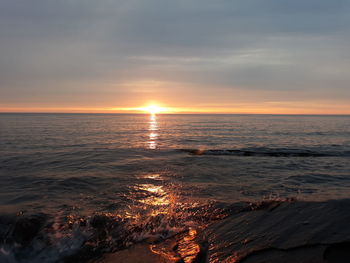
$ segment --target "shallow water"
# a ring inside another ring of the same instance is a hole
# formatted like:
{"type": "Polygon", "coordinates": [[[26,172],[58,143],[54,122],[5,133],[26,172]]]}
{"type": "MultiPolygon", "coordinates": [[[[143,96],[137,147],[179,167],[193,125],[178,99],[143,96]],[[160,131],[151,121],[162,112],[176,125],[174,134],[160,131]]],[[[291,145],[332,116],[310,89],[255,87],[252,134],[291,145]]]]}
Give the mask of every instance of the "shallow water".
{"type": "MultiPolygon", "coordinates": [[[[23,243],[21,249],[13,249],[15,242],[6,238],[6,232],[3,236],[2,256],[10,262],[38,261],[39,255],[44,263],[59,261],[76,250],[91,237],[91,229],[81,229],[80,224],[91,224],[96,213],[111,216],[123,222],[123,233],[128,231],[135,233],[124,238],[130,243],[107,245],[116,249],[150,237],[165,238],[190,227],[204,225],[210,221],[225,216],[225,205],[245,201],[254,202],[264,199],[282,199],[291,197],[304,200],[344,199],[350,197],[350,116],[284,116],[262,115],[156,115],[86,114],[0,114],[0,207],[2,215],[16,213],[23,217],[45,213],[45,222],[50,222],[50,245],[35,245],[41,249],[31,249],[32,254],[24,256],[23,243]],[[135,226],[141,226],[139,230],[135,232],[135,226]],[[62,253],[62,245],[67,247],[62,253]],[[150,223],[145,227],[147,219],[150,223]]],[[[12,223],[2,223],[5,229],[12,223]]]]}

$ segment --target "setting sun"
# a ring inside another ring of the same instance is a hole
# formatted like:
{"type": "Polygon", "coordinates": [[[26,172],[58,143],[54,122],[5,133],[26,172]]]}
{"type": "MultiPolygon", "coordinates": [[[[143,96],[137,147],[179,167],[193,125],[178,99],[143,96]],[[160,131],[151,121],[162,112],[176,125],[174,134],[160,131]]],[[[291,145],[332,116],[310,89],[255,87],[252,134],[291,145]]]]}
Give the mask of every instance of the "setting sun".
{"type": "Polygon", "coordinates": [[[167,111],[167,109],[159,106],[157,105],[151,104],[153,105],[150,105],[139,109],[145,112],[147,112],[151,114],[155,114],[160,113],[167,111]]]}
{"type": "Polygon", "coordinates": [[[143,107],[125,108],[112,108],[109,110],[115,111],[119,111],[128,113],[148,113],[154,115],[154,114],[163,113],[172,113],[179,112],[180,110],[175,108],[169,107],[163,107],[159,106],[156,104],[148,104],[148,105],[143,107]]]}

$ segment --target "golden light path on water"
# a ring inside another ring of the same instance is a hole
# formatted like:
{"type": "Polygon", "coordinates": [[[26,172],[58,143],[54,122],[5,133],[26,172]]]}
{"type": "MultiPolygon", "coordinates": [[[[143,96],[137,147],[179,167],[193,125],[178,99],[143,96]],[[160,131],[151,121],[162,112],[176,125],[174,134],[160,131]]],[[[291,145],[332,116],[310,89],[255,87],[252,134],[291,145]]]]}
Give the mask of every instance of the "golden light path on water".
{"type": "MultiPolygon", "coordinates": [[[[200,247],[196,240],[197,234],[197,230],[191,226],[186,226],[182,224],[178,225],[172,225],[171,221],[177,220],[181,220],[184,211],[178,211],[177,207],[182,205],[178,199],[177,192],[173,185],[169,186],[166,182],[167,180],[157,173],[143,174],[138,178],[141,180],[146,180],[149,182],[139,183],[132,186],[133,194],[132,199],[134,200],[133,209],[137,208],[134,212],[139,209],[145,213],[143,217],[139,217],[140,214],[129,215],[136,220],[142,220],[143,223],[152,218],[157,218],[162,220],[161,225],[153,225],[162,232],[164,227],[174,233],[170,237],[162,242],[150,243],[149,246],[149,250],[163,258],[164,258],[165,262],[173,263],[178,262],[191,263],[195,262],[197,256],[200,251],[200,247]]],[[[153,231],[158,232],[154,228],[153,231]]]]}
{"type": "MultiPolygon", "coordinates": [[[[169,188],[160,174],[154,173],[149,174],[145,174],[139,177],[140,180],[148,180],[148,183],[139,183],[132,186],[132,193],[133,204],[132,209],[127,213],[127,217],[137,220],[146,220],[152,218],[152,217],[163,216],[164,224],[175,233],[179,232],[180,234],[173,237],[158,244],[149,245],[150,250],[154,253],[159,255],[164,258],[168,262],[180,262],[191,263],[195,261],[196,257],[200,250],[200,248],[196,241],[197,232],[194,228],[190,227],[184,232],[185,226],[171,226],[168,221],[170,221],[176,218],[180,218],[184,215],[176,213],[176,208],[180,205],[176,191],[173,187],[169,188]],[[174,244],[176,244],[177,249],[174,250],[174,244]]],[[[157,149],[158,143],[159,131],[156,114],[151,112],[148,123],[148,131],[147,148],[151,150],[157,149]]]]}
{"type": "Polygon", "coordinates": [[[156,114],[151,114],[150,117],[149,126],[148,131],[149,129],[149,138],[147,144],[148,142],[148,148],[153,150],[157,148],[157,140],[159,135],[157,131],[158,131],[158,126],[156,118],[156,114]]]}
{"type": "Polygon", "coordinates": [[[146,174],[139,177],[140,180],[150,180],[150,183],[141,183],[135,184],[130,187],[131,192],[129,197],[133,202],[128,211],[125,211],[125,217],[131,219],[138,220],[141,218],[141,214],[147,218],[163,214],[164,215],[170,215],[176,203],[176,195],[167,189],[165,185],[163,185],[163,180],[160,174],[146,174]]]}
{"type": "Polygon", "coordinates": [[[160,214],[168,215],[172,214],[172,211],[175,206],[177,201],[176,194],[168,190],[164,184],[163,186],[163,179],[160,174],[148,174],[142,176],[142,179],[151,179],[155,183],[146,183],[138,184],[134,185],[134,189],[137,193],[143,193],[137,197],[137,202],[143,205],[143,208],[149,212],[149,216],[156,216],[160,214]]]}

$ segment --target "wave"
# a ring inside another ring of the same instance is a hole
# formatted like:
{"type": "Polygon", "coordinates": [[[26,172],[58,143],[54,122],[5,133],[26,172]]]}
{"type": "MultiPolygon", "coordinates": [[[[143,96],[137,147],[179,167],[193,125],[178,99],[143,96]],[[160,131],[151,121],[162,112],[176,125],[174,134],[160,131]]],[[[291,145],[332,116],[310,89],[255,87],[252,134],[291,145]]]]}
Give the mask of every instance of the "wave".
{"type": "Polygon", "coordinates": [[[254,149],[180,149],[180,151],[188,153],[192,155],[219,155],[240,156],[244,156],[251,157],[249,156],[274,157],[346,157],[350,156],[350,152],[344,151],[346,152],[325,152],[308,150],[296,149],[277,149],[259,148],[254,149]]]}
{"type": "Polygon", "coordinates": [[[195,243],[196,231],[202,229],[231,215],[243,212],[265,209],[273,210],[283,201],[271,200],[254,203],[247,203],[243,202],[233,204],[213,203],[205,205],[176,208],[168,213],[162,213],[137,220],[114,213],[95,213],[88,216],[64,215],[51,215],[43,213],[31,214],[26,215],[21,213],[14,215],[4,214],[0,216],[0,262],[8,263],[31,262],[42,262],[46,263],[61,262],[86,262],[101,258],[104,254],[124,250],[141,243],[147,243],[153,246],[153,252],[166,250],[167,242],[176,242],[181,251],[180,259],[190,255],[193,247],[198,246],[198,253],[202,248],[201,242],[195,243]],[[190,247],[186,253],[186,246],[190,247]],[[193,242],[188,243],[192,237],[193,242]]]}
{"type": "Polygon", "coordinates": [[[88,216],[66,215],[51,215],[43,213],[31,214],[26,215],[21,213],[14,215],[4,214],[0,216],[0,262],[6,263],[35,262],[51,263],[56,262],[86,262],[100,258],[104,254],[126,249],[142,242],[147,242],[154,244],[161,242],[175,236],[186,233],[192,226],[202,226],[226,217],[229,210],[211,205],[204,205],[196,208],[181,209],[177,208],[167,213],[150,216],[146,218],[130,218],[117,213],[94,213],[88,216]]]}

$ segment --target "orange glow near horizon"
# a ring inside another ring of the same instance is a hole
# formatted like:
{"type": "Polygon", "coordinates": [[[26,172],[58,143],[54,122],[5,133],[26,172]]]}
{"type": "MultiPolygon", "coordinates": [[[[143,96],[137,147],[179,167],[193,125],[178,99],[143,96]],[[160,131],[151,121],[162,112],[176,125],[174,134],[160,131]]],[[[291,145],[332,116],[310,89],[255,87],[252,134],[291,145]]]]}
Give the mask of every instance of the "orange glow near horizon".
{"type": "Polygon", "coordinates": [[[337,103],[325,101],[316,101],[312,102],[298,101],[293,102],[276,102],[254,103],[237,103],[232,105],[223,105],[219,104],[209,105],[190,105],[193,107],[186,107],[185,105],[173,106],[164,105],[156,102],[155,103],[143,104],[146,106],[136,107],[78,107],[75,108],[71,107],[0,107],[0,112],[6,113],[124,113],[157,114],[258,114],[305,115],[350,115],[350,109],[346,103],[337,103]]]}

